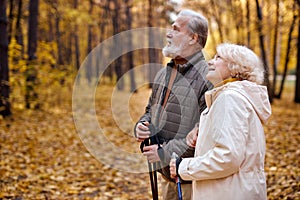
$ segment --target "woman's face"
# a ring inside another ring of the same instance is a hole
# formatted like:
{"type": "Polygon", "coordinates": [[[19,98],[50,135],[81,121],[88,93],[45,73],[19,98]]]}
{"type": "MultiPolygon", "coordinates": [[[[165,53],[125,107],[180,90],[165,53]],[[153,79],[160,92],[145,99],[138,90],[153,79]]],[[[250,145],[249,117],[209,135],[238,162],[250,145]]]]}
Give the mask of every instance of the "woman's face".
{"type": "Polygon", "coordinates": [[[208,73],[206,76],[207,79],[214,85],[216,85],[226,79],[230,78],[231,76],[230,70],[228,68],[228,62],[223,58],[216,54],[213,59],[208,62],[209,68],[208,73]]]}

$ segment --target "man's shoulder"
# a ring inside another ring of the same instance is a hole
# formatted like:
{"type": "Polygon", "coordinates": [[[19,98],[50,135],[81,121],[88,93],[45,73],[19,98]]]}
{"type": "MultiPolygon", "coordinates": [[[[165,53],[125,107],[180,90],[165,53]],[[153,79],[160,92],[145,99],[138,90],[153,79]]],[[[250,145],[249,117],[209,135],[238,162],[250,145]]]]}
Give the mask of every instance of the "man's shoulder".
{"type": "Polygon", "coordinates": [[[156,74],[156,77],[160,77],[165,75],[167,72],[167,67],[162,67],[161,70],[160,68],[156,74]]]}
{"type": "Polygon", "coordinates": [[[187,73],[188,76],[192,76],[194,78],[200,77],[202,79],[207,79],[205,78],[207,73],[208,73],[208,65],[206,61],[204,60],[200,60],[189,70],[189,73],[187,73]]]}
{"type": "Polygon", "coordinates": [[[154,79],[154,83],[161,83],[165,78],[167,69],[166,71],[166,67],[162,67],[164,68],[159,69],[156,74],[154,79]]]}
{"type": "Polygon", "coordinates": [[[196,70],[203,72],[206,72],[204,71],[208,70],[208,64],[206,60],[199,60],[194,66],[193,68],[196,70]]]}

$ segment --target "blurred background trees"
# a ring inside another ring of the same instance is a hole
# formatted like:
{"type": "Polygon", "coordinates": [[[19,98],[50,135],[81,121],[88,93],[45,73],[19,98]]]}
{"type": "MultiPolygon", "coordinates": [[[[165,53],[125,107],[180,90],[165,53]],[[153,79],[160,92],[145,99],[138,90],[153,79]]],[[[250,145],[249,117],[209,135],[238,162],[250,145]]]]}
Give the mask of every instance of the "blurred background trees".
{"type": "MultiPolygon", "coordinates": [[[[299,0],[226,0],[222,1],[212,0],[191,1],[137,0],[47,0],[43,1],[33,0],[0,0],[0,49],[1,55],[0,64],[0,98],[0,114],[9,116],[11,107],[19,109],[29,108],[34,109],[46,109],[62,104],[62,99],[71,101],[72,88],[77,71],[87,55],[100,43],[118,33],[135,28],[152,27],[170,27],[174,14],[183,8],[190,8],[202,13],[209,19],[209,39],[205,49],[207,60],[214,55],[216,45],[222,42],[229,42],[246,45],[260,55],[269,74],[266,83],[269,87],[271,97],[280,98],[286,81],[286,77],[296,77],[295,101],[300,103],[299,52],[299,12],[300,8],[299,0]],[[68,94],[69,98],[61,95],[68,94]]],[[[115,60],[104,73],[106,78],[104,82],[108,84],[115,84],[129,70],[137,66],[148,63],[162,63],[163,60],[160,49],[141,49],[126,54],[115,60]]],[[[121,91],[127,88],[131,91],[135,91],[135,81],[140,78],[148,79],[150,83],[158,69],[150,66],[148,71],[138,74],[130,73],[129,82],[119,82],[117,86],[121,91]]],[[[93,73],[98,73],[97,69],[87,68],[85,77],[79,77],[90,82],[93,73]]],[[[154,43],[155,36],[146,35],[137,42],[146,43],[154,43]]],[[[129,46],[132,41],[127,41],[129,46]]]]}
{"type": "Polygon", "coordinates": [[[7,22],[8,22],[6,14],[6,3],[4,0],[0,0],[0,30],[4,30],[5,31],[0,31],[0,79],[0,115],[7,116],[11,114],[9,98],[9,92],[10,94],[9,87],[9,79],[8,58],[8,36],[6,31],[7,27],[7,22]]]}

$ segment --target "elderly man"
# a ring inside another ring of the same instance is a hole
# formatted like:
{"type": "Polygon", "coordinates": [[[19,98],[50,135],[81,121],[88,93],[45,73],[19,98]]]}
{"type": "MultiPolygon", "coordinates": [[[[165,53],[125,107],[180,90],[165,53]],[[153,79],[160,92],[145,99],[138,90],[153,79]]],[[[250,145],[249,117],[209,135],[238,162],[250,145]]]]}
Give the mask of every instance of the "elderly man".
{"type": "MultiPolygon", "coordinates": [[[[167,199],[172,200],[177,199],[177,191],[175,181],[170,177],[169,166],[168,166],[173,152],[177,153],[180,157],[193,157],[194,153],[194,148],[189,146],[188,141],[185,139],[187,135],[195,126],[199,120],[200,113],[206,108],[204,97],[204,93],[208,90],[212,88],[212,84],[205,78],[208,71],[208,67],[202,52],[207,40],[208,28],[207,20],[201,15],[191,10],[184,10],[179,13],[178,17],[166,35],[167,39],[167,43],[163,50],[163,56],[172,58],[165,68],[161,69],[157,74],[154,80],[152,91],[145,113],[137,123],[134,130],[136,138],[139,142],[143,142],[151,136],[156,142],[149,145],[142,146],[143,154],[147,158],[150,163],[159,163],[161,167],[157,170],[162,174],[163,199],[167,199]]],[[[192,188],[190,180],[182,183],[183,199],[191,199],[191,192],[192,188]]]]}

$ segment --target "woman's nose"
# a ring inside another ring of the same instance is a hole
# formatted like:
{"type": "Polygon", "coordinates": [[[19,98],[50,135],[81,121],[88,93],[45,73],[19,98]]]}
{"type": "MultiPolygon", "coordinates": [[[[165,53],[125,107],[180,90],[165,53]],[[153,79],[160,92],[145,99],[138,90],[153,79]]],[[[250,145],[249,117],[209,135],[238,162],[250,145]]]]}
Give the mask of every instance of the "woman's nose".
{"type": "Polygon", "coordinates": [[[211,66],[213,65],[213,59],[212,59],[208,61],[208,65],[211,66]]]}

